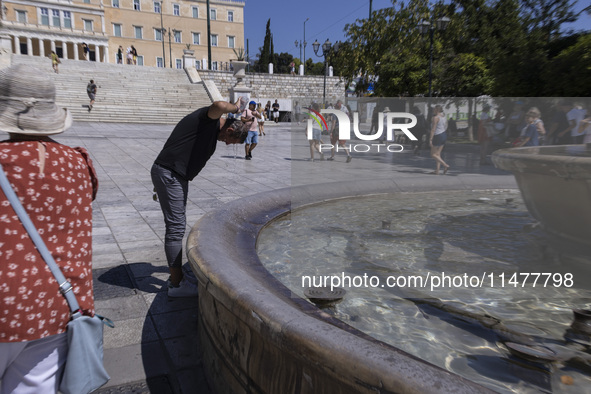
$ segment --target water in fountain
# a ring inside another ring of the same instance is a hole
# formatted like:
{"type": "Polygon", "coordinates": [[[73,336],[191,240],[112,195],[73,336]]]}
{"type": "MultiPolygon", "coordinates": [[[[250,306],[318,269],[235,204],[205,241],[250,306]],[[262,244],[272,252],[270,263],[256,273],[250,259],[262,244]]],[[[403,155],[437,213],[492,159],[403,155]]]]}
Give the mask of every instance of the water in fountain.
{"type": "Polygon", "coordinates": [[[575,256],[551,247],[552,239],[541,230],[527,211],[517,191],[491,191],[416,193],[402,193],[338,200],[297,210],[289,216],[271,223],[260,235],[258,241],[259,257],[268,270],[296,294],[303,297],[305,287],[318,285],[328,277],[328,287],[350,277],[351,285],[344,283],[347,293],[343,301],[327,310],[357,329],[403,350],[500,392],[588,392],[591,385],[590,337],[570,328],[574,308],[591,309],[591,289],[587,282],[591,272],[591,259],[587,256],[575,256]],[[447,277],[446,286],[432,286],[447,277]],[[391,286],[396,276],[398,286],[391,286]]]}

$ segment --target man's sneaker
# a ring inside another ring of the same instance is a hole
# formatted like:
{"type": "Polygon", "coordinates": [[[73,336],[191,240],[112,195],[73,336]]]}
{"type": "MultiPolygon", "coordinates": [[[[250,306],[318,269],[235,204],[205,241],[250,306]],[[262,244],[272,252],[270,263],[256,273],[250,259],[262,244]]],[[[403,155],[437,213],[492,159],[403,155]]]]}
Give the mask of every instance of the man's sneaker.
{"type": "Polygon", "coordinates": [[[191,283],[183,278],[180,283],[179,286],[175,287],[171,285],[168,288],[168,297],[176,298],[181,297],[196,297],[198,294],[198,289],[196,285],[191,283]]]}
{"type": "Polygon", "coordinates": [[[252,153],[250,152],[249,151],[248,155],[252,160],[252,153]]]}
{"type": "Polygon", "coordinates": [[[248,155],[246,155],[245,158],[245,160],[251,160],[251,157],[248,155]]]}
{"type": "Polygon", "coordinates": [[[347,163],[349,163],[352,159],[352,157],[351,156],[347,156],[346,164],[347,163]]]}

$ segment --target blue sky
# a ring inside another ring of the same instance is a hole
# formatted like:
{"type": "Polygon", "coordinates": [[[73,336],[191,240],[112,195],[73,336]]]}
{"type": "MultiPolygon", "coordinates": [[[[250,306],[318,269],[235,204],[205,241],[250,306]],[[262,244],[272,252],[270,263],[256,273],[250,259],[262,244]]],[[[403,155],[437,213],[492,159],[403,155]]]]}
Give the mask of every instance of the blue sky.
{"type": "MultiPolygon", "coordinates": [[[[267,19],[271,18],[271,30],[273,34],[275,53],[289,52],[296,58],[300,58],[300,50],[293,45],[295,40],[303,40],[304,30],[304,21],[309,18],[306,24],[306,40],[308,44],[306,48],[306,58],[312,58],[319,62],[321,58],[314,56],[311,44],[317,39],[321,44],[328,38],[332,43],[345,39],[343,31],[345,24],[352,23],[357,19],[367,18],[369,14],[369,0],[293,0],[289,1],[279,0],[275,1],[261,0],[246,0],[245,12],[245,45],[248,38],[251,58],[256,58],[264,39],[267,19]]],[[[576,30],[591,30],[591,16],[584,14],[572,28],[576,30]]],[[[391,6],[391,0],[373,0],[373,10],[379,9],[391,6]]],[[[579,0],[577,6],[578,10],[590,4],[591,0],[579,0]]]]}

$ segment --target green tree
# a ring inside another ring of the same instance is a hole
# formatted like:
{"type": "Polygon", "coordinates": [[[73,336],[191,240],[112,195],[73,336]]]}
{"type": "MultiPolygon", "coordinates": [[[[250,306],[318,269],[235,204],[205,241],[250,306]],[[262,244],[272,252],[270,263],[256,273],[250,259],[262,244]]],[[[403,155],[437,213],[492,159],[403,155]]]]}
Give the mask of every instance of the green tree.
{"type": "Polygon", "coordinates": [[[258,60],[256,61],[254,66],[256,71],[263,72],[267,71],[268,64],[273,62],[273,43],[271,31],[270,26],[270,19],[268,19],[266,26],[266,32],[263,45],[260,49],[258,56],[258,60]]]}
{"type": "Polygon", "coordinates": [[[430,46],[429,34],[421,35],[416,27],[423,19],[433,22],[444,15],[452,20],[445,31],[433,30],[433,94],[457,96],[485,94],[499,96],[539,96],[560,90],[557,83],[548,84],[548,76],[557,69],[568,69],[568,61],[585,68],[584,57],[577,61],[573,56],[582,56],[585,45],[578,42],[578,36],[569,36],[562,31],[565,23],[575,21],[582,12],[591,12],[591,5],[575,13],[576,0],[454,0],[436,3],[432,8],[427,0],[392,0],[392,7],[373,12],[371,21],[361,19],[345,27],[347,41],[336,54],[334,64],[339,64],[339,74],[349,81],[360,79],[357,88],[364,89],[368,81],[375,81],[376,93],[381,96],[422,95],[428,92],[430,46]]]}
{"type": "Polygon", "coordinates": [[[544,94],[548,96],[581,97],[588,97],[591,84],[591,33],[580,37],[575,44],[565,49],[558,55],[550,61],[548,66],[544,71],[544,94]]]}
{"type": "Polygon", "coordinates": [[[274,67],[274,72],[279,73],[286,74],[290,73],[290,69],[289,65],[294,59],[292,55],[288,53],[284,52],[280,54],[279,55],[275,54],[276,61],[274,67]]]}

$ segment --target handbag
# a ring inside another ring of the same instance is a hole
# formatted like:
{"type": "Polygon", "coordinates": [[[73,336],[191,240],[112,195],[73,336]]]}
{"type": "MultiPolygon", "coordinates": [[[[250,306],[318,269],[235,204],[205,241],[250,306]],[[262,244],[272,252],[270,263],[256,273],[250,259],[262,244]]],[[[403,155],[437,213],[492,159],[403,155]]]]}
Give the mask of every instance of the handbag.
{"type": "Polygon", "coordinates": [[[0,185],[6,196],[23,225],[57,281],[61,292],[67,300],[71,313],[71,319],[67,326],[68,352],[64,372],[58,389],[65,394],[71,394],[88,393],[104,385],[110,378],[103,365],[103,325],[114,327],[113,321],[96,314],[93,318],[82,314],[71,285],[65,278],[62,272],[49,251],[12,188],[0,164],[0,185]]]}
{"type": "Polygon", "coordinates": [[[516,147],[522,143],[523,141],[521,137],[517,137],[516,139],[512,141],[511,145],[512,147],[516,147]]]}

